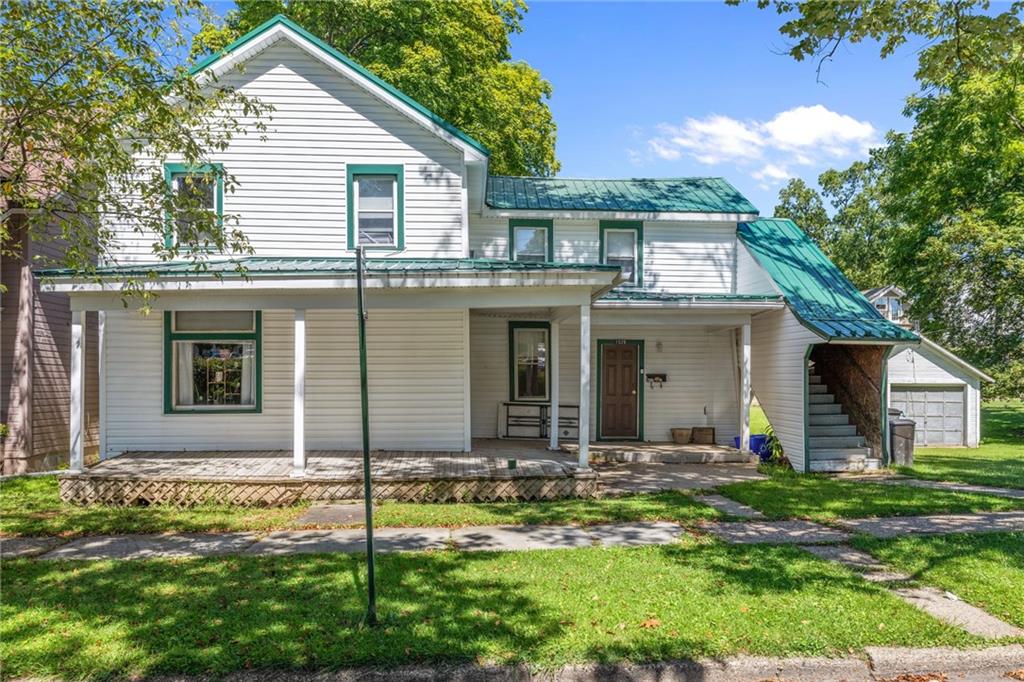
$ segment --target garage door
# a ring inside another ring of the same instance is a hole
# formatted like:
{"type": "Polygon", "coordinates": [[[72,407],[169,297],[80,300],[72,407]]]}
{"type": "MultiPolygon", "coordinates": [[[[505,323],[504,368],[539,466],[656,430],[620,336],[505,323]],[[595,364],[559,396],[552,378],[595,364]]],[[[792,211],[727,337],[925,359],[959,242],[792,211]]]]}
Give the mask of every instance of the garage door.
{"type": "Polygon", "coordinates": [[[902,411],[907,418],[913,419],[916,423],[915,441],[917,445],[939,446],[944,445],[964,445],[964,387],[927,387],[893,386],[890,391],[890,401],[891,407],[902,411]]]}

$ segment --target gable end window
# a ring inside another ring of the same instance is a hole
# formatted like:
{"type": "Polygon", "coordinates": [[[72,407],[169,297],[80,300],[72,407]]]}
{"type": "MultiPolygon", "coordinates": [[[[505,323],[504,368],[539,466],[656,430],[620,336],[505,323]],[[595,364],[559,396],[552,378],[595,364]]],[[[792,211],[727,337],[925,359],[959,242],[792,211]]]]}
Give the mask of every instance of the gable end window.
{"type": "Polygon", "coordinates": [[[400,165],[351,165],[346,168],[347,188],[347,245],[350,250],[358,247],[398,250],[404,249],[404,168],[400,165]]]}
{"type": "Polygon", "coordinates": [[[510,260],[525,262],[553,262],[554,242],[553,224],[551,220],[526,219],[509,219],[509,256],[510,260]]]}
{"type": "Polygon", "coordinates": [[[233,412],[261,412],[261,337],[262,317],[260,311],[166,311],[164,315],[164,413],[233,412]]]}
{"type": "Polygon", "coordinates": [[[550,378],[548,370],[550,323],[541,321],[523,321],[521,322],[509,322],[509,389],[511,401],[547,401],[549,397],[549,386],[550,378]]]}
{"type": "Polygon", "coordinates": [[[182,239],[182,235],[192,233],[198,213],[208,213],[214,216],[214,228],[219,230],[223,228],[224,171],[221,164],[208,164],[197,166],[190,166],[183,164],[171,163],[164,166],[164,177],[171,190],[183,204],[183,209],[177,215],[167,215],[167,227],[165,233],[165,245],[169,248],[182,241],[194,243],[202,247],[204,241],[212,241],[213,235],[199,231],[191,234],[192,240],[182,239]]]}
{"type": "Polygon", "coordinates": [[[641,287],[643,283],[643,223],[638,221],[600,221],[600,263],[619,265],[624,280],[620,286],[633,287],[641,287]]]}

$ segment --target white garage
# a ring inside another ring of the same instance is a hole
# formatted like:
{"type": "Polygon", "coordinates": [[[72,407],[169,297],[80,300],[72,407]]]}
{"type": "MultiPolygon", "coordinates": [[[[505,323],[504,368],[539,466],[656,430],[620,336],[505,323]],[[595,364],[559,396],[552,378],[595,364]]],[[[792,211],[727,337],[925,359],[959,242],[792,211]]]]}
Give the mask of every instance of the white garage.
{"type": "Polygon", "coordinates": [[[981,382],[993,379],[922,335],[920,346],[898,347],[888,362],[889,406],[902,411],[906,417],[916,421],[915,443],[919,446],[958,446],[977,447],[979,443],[981,382]]]}

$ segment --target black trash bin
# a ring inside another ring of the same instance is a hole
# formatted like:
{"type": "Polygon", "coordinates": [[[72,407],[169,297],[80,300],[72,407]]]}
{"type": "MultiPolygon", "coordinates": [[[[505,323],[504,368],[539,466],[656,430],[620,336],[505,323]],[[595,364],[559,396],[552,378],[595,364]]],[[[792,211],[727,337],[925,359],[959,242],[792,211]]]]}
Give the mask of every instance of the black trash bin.
{"type": "Polygon", "coordinates": [[[913,466],[915,431],[916,421],[905,418],[890,418],[889,422],[890,438],[890,454],[891,464],[897,466],[913,466]]]}

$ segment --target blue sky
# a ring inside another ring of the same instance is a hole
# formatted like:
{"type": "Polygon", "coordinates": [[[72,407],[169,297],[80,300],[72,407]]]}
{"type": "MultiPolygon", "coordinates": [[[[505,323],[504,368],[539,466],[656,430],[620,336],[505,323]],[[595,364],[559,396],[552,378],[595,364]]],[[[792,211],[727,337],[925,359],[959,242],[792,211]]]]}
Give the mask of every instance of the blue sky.
{"type": "Polygon", "coordinates": [[[557,154],[565,177],[636,177],[724,175],[768,216],[775,206],[778,190],[788,176],[797,176],[813,183],[822,169],[847,166],[892,129],[906,130],[910,124],[901,114],[905,97],[915,91],[916,52],[908,46],[883,62],[875,45],[867,43],[845,47],[823,68],[822,83],[816,81],[815,62],[797,62],[782,53],[785,43],[778,31],[781,20],[773,11],[759,10],[752,4],[732,8],[721,3],[622,3],[532,2],[524,21],[524,32],[513,37],[513,57],[531,63],[555,88],[550,102],[558,128],[557,154]]]}

